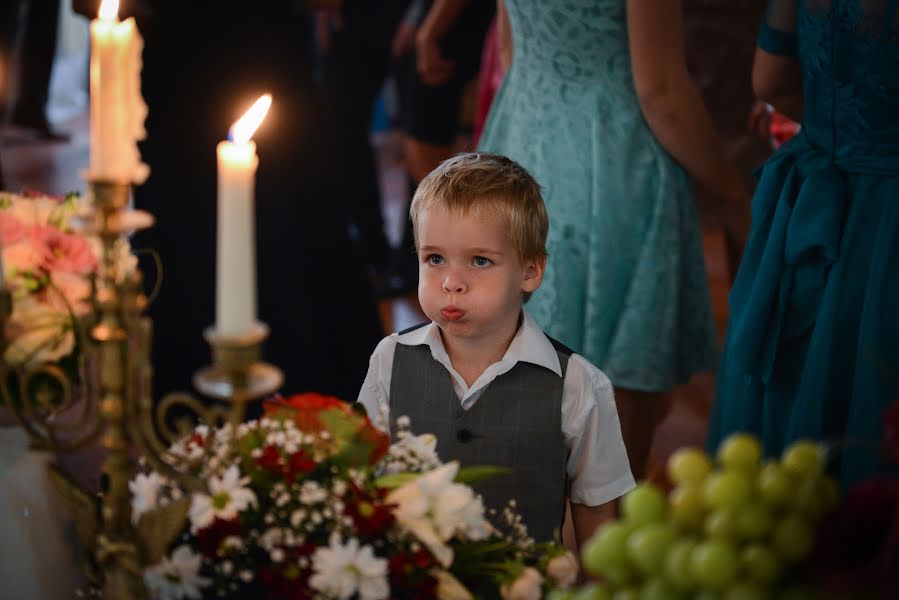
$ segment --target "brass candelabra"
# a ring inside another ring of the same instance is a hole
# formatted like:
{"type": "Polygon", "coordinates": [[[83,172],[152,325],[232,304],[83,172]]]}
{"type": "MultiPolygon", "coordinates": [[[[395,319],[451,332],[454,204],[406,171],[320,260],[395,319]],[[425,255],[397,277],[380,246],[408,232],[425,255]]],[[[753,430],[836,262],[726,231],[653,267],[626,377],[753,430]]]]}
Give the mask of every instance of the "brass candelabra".
{"type": "MultiPolygon", "coordinates": [[[[152,225],[152,216],[129,208],[130,185],[111,181],[91,181],[92,212],[84,222],[84,228],[100,237],[103,255],[92,289],[90,317],[76,325],[78,356],[77,376],[73,377],[56,364],[14,367],[3,361],[5,338],[0,334],[0,390],[3,402],[30,437],[32,447],[58,453],[76,452],[98,441],[107,455],[103,465],[105,487],[99,495],[83,488],[54,468],[50,477],[73,511],[78,534],[87,551],[88,578],[91,589],[107,599],[147,598],[142,575],[143,567],[158,561],[184,521],[184,511],[165,522],[132,523],[129,482],[135,474],[137,457],[184,489],[207,492],[205,480],[191,473],[187,459],[169,449],[184,433],[184,428],[168,424],[173,412],[194,414],[196,420],[212,427],[228,422],[235,425],[243,420],[248,403],[276,391],[284,380],[279,369],[260,361],[262,345],[269,331],[261,322],[245,336],[228,338],[211,329],[205,333],[212,350],[212,366],[200,370],[193,380],[198,391],[219,402],[208,403],[184,393],[170,394],[155,403],[152,388],[151,340],[153,323],[143,314],[147,304],[139,270],[125,274],[119,267],[118,246],[131,232],[152,225]],[[66,411],[75,411],[76,419],[58,419],[66,411]]],[[[12,309],[12,297],[6,288],[0,292],[0,330],[4,330],[12,309]]]]}

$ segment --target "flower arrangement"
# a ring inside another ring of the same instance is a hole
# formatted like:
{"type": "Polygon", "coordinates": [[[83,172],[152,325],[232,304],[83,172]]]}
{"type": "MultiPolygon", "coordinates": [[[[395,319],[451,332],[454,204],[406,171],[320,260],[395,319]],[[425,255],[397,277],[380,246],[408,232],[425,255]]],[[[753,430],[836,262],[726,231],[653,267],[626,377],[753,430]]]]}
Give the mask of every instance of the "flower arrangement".
{"type": "MultiPolygon", "coordinates": [[[[0,245],[2,249],[3,283],[11,292],[13,301],[12,312],[7,323],[3,358],[8,365],[29,369],[50,363],[61,364],[69,373],[74,372],[77,345],[76,320],[89,314],[92,279],[97,272],[102,258],[100,239],[77,232],[75,226],[77,217],[90,209],[87,201],[73,193],[61,198],[38,194],[18,195],[0,192],[0,245]]],[[[120,267],[129,273],[136,267],[136,261],[126,243],[120,247],[120,267]]]]}
{"type": "Polygon", "coordinates": [[[139,533],[148,538],[169,527],[175,534],[147,552],[152,564],[143,574],[152,597],[169,599],[213,597],[380,599],[476,598],[537,599],[552,586],[572,585],[577,571],[577,561],[557,544],[538,544],[527,537],[526,528],[510,508],[503,512],[499,529],[487,519],[482,501],[467,484],[491,471],[485,468],[461,470],[456,462],[443,464],[436,455],[434,436],[411,434],[408,419],[399,419],[400,431],[394,444],[364,416],[337,398],[308,394],[265,402],[261,419],[211,430],[202,425],[172,447],[173,453],[191,462],[193,472],[208,481],[209,493],[187,492],[153,471],[138,474],[132,481],[133,518],[139,533]]]}

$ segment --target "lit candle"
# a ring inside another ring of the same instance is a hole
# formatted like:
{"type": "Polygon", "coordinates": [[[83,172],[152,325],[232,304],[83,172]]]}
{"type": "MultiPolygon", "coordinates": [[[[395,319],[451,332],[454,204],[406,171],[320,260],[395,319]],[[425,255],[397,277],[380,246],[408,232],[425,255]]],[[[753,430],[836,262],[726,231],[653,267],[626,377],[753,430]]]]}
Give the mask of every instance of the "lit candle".
{"type": "Polygon", "coordinates": [[[120,22],[118,18],[118,0],[102,0],[98,18],[91,21],[90,100],[90,167],[88,175],[92,178],[131,183],[143,183],[150,169],[141,162],[136,142],[145,137],[144,121],[147,114],[147,108],[140,91],[141,56],[143,41],[132,17],[120,22]]]}
{"type": "Polygon", "coordinates": [[[254,183],[258,161],[255,144],[250,140],[271,106],[271,96],[267,94],[259,98],[254,104],[232,127],[229,135],[230,140],[219,143],[217,147],[218,175],[217,268],[216,293],[216,330],[220,336],[241,336],[252,330],[256,322],[256,286],[254,228],[254,183]]]}

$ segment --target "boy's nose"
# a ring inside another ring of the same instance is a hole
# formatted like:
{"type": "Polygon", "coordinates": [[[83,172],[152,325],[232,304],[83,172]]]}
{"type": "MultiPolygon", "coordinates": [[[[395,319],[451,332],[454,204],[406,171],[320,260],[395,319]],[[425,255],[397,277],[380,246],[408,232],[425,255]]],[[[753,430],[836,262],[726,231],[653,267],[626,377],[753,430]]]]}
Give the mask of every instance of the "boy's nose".
{"type": "Polygon", "coordinates": [[[443,286],[444,290],[449,293],[463,293],[467,290],[467,286],[462,278],[459,277],[454,274],[450,274],[444,279],[443,286]]]}

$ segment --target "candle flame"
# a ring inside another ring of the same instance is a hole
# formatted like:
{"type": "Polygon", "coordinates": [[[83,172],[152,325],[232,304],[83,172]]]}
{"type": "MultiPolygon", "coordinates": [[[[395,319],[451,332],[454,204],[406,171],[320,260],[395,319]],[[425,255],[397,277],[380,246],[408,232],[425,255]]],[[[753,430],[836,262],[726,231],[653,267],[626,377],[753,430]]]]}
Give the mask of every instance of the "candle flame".
{"type": "Polygon", "coordinates": [[[272,103],[272,96],[269,94],[263,94],[241,118],[232,125],[229,137],[236,143],[245,143],[249,141],[265,117],[272,103]]]}
{"type": "Polygon", "coordinates": [[[102,0],[99,10],[99,19],[106,21],[113,21],[118,18],[119,0],[102,0]]]}

